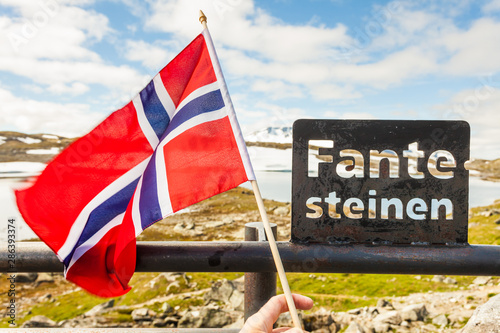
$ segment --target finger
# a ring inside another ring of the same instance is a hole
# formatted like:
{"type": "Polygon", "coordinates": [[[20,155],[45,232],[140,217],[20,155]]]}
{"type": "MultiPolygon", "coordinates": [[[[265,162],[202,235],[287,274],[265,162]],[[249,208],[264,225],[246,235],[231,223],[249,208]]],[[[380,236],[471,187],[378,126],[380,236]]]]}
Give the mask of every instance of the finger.
{"type": "MultiPolygon", "coordinates": [[[[263,316],[266,320],[266,322],[270,322],[274,323],[278,318],[280,314],[289,311],[288,305],[286,300],[285,295],[278,295],[273,297],[262,307],[258,313],[263,316]]],[[[296,294],[292,295],[296,308],[303,310],[307,310],[313,307],[313,301],[308,297],[302,295],[296,294]]]]}
{"type": "Polygon", "coordinates": [[[254,330],[256,332],[270,332],[272,329],[274,323],[282,312],[286,311],[285,309],[286,305],[286,301],[282,295],[272,297],[257,313],[256,313],[247,319],[244,328],[241,332],[245,332],[254,330]]]}
{"type": "Polygon", "coordinates": [[[278,328],[273,330],[272,333],[280,333],[284,332],[289,333],[302,333],[307,332],[297,328],[284,327],[282,328],[278,328]]]}
{"type": "MultiPolygon", "coordinates": [[[[271,298],[259,311],[249,318],[245,324],[245,327],[250,327],[258,331],[267,332],[271,331],[273,325],[276,321],[280,314],[288,311],[288,306],[286,300],[285,295],[278,295],[271,298]]],[[[310,309],[313,305],[313,301],[308,297],[296,294],[292,295],[295,304],[298,309],[305,310],[310,309]]],[[[301,330],[296,332],[302,332],[301,330]]]]}
{"type": "MultiPolygon", "coordinates": [[[[313,306],[313,300],[310,298],[302,295],[296,294],[292,294],[292,295],[296,308],[302,310],[308,310],[312,308],[313,306]]],[[[288,310],[288,305],[287,308],[288,310]]]]}
{"type": "Polygon", "coordinates": [[[270,329],[274,323],[278,318],[281,313],[288,311],[288,308],[285,297],[284,295],[278,295],[272,297],[256,314],[265,322],[269,325],[270,323],[270,329]]]}

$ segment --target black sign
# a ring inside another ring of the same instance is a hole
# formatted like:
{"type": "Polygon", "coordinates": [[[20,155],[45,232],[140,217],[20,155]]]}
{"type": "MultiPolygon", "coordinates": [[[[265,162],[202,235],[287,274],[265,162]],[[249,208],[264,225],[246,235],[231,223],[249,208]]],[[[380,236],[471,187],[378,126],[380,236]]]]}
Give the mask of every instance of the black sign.
{"type": "Polygon", "coordinates": [[[469,158],[470,129],[468,123],[461,121],[325,120],[303,119],[295,122],[293,131],[292,218],[292,242],[305,242],[407,244],[467,244],[468,230],[468,172],[463,165],[469,158]]]}

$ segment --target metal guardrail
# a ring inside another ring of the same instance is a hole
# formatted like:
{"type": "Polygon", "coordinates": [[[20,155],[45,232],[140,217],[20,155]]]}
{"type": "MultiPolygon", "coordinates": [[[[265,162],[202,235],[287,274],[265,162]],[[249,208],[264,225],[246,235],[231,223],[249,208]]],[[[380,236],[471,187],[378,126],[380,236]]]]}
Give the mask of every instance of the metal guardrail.
{"type": "MultiPolygon", "coordinates": [[[[307,244],[296,244],[288,242],[278,242],[278,246],[286,272],[402,274],[432,274],[455,275],[493,275],[500,276],[500,246],[482,245],[451,246],[443,245],[372,245],[364,244],[342,245],[307,244]]],[[[185,241],[181,242],[137,242],[137,261],[136,272],[276,272],[267,242],[234,241],[230,242],[200,242],[185,241]]],[[[41,242],[17,242],[16,247],[16,272],[63,272],[63,267],[53,252],[41,242]]],[[[0,245],[0,272],[9,272],[7,246],[0,245]]]]}

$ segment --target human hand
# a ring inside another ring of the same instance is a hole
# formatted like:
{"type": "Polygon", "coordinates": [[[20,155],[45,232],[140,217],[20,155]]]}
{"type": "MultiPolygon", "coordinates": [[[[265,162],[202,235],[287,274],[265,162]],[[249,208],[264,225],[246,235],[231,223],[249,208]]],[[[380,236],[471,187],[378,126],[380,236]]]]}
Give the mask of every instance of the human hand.
{"type": "MultiPolygon", "coordinates": [[[[280,314],[288,311],[288,306],[284,295],[279,295],[273,297],[255,314],[248,318],[240,333],[269,333],[271,332],[276,333],[280,332],[295,333],[303,333],[304,331],[298,328],[278,328],[273,330],[273,326],[280,314]]],[[[296,294],[293,294],[293,299],[297,309],[307,310],[313,307],[313,301],[308,297],[296,294]]]]}

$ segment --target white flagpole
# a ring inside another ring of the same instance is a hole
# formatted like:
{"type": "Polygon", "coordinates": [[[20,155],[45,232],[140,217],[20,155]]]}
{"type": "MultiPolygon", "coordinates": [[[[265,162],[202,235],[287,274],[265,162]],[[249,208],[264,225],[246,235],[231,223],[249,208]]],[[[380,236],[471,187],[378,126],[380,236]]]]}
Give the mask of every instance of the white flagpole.
{"type": "Polygon", "coordinates": [[[260,191],[256,180],[252,180],[251,182],[258,206],[263,222],[265,230],[268,240],[275,264],[282,286],[284,294],[286,298],[290,314],[295,327],[302,329],[298,315],[285,272],[281,259],[277,246],[268,218],[260,191]]]}
{"type": "MultiPolygon", "coordinates": [[[[302,329],[298,315],[285,272],[277,246],[267,215],[262,197],[256,180],[250,180],[252,186],[259,210],[263,223],[277,271],[279,276],[292,320],[295,327],[302,329]]],[[[203,12],[200,9],[200,15],[199,19],[203,27],[208,30],[207,23],[207,19],[203,12]]],[[[212,43],[211,38],[208,42],[212,43]]]]}

